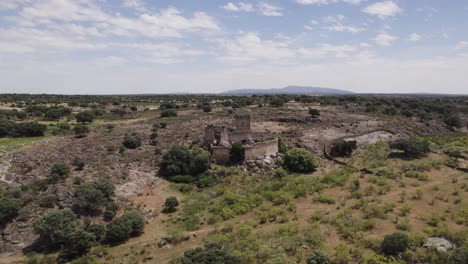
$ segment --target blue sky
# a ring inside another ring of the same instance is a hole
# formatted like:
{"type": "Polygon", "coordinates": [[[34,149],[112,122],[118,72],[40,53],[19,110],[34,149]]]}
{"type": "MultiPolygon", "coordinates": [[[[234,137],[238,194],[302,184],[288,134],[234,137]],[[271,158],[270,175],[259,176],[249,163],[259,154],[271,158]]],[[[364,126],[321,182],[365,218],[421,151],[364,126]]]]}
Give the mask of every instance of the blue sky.
{"type": "Polygon", "coordinates": [[[270,88],[291,85],[317,86],[343,89],[359,92],[393,93],[398,92],[468,93],[468,2],[464,0],[264,0],[257,1],[121,0],[1,0],[0,8],[0,92],[15,93],[113,94],[118,93],[220,92],[225,90],[243,88],[270,88]]]}

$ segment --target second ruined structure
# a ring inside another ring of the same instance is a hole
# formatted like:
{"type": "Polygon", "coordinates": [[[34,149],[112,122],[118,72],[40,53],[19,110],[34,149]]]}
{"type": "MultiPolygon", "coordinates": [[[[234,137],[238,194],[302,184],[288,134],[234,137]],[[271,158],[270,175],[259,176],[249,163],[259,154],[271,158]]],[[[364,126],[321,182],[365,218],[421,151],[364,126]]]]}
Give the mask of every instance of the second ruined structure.
{"type": "Polygon", "coordinates": [[[245,160],[254,160],[277,155],[278,151],[278,139],[268,132],[255,132],[251,130],[251,119],[250,115],[240,115],[236,117],[236,130],[232,132],[228,131],[227,127],[221,127],[219,131],[219,136],[216,135],[217,133],[216,127],[212,125],[207,126],[205,129],[204,143],[210,151],[214,162],[220,164],[225,164],[229,162],[230,157],[231,145],[235,142],[240,142],[244,147],[244,154],[245,160]]]}

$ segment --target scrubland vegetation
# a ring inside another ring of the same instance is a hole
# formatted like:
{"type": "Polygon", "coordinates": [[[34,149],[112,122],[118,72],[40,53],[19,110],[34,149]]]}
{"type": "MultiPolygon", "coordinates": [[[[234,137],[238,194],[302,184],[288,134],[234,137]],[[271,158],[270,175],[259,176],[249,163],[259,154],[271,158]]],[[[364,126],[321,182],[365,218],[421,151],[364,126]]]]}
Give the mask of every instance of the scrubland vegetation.
{"type": "Polygon", "coordinates": [[[0,225],[2,229],[2,249],[13,245],[15,232],[22,234],[28,246],[17,251],[15,256],[29,263],[237,263],[468,263],[468,185],[467,171],[468,137],[466,133],[467,98],[461,97],[326,96],[322,97],[304,96],[101,96],[5,95],[0,98],[0,150],[2,154],[0,198],[0,225]],[[243,161],[243,145],[232,148],[230,166],[211,164],[209,153],[202,144],[202,131],[209,121],[222,124],[238,111],[249,111],[261,126],[271,130],[279,139],[279,156],[267,161],[243,161]],[[364,131],[392,130],[394,137],[363,142],[358,138],[362,124],[366,125],[364,131]],[[429,237],[444,238],[456,247],[445,251],[423,246],[429,237]],[[315,132],[329,137],[309,139],[315,132]]]}

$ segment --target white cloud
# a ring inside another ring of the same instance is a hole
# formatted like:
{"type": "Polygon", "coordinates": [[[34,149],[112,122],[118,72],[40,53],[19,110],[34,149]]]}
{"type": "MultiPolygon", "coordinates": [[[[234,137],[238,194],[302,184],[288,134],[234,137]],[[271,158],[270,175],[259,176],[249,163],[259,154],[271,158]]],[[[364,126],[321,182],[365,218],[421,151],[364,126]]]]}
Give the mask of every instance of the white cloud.
{"type": "Polygon", "coordinates": [[[410,41],[415,42],[422,40],[423,37],[420,34],[416,33],[412,33],[411,35],[410,33],[409,39],[410,41]]]}
{"type": "Polygon", "coordinates": [[[377,44],[381,46],[391,46],[394,41],[398,39],[398,37],[391,35],[385,32],[382,32],[377,35],[374,40],[376,43],[377,44]]]}
{"type": "Polygon", "coordinates": [[[323,23],[327,24],[324,28],[330,31],[346,32],[355,33],[361,32],[365,30],[366,30],[366,28],[357,26],[349,25],[344,24],[345,18],[346,17],[340,14],[339,15],[333,16],[329,16],[322,18],[323,23]]]}
{"type": "Polygon", "coordinates": [[[239,2],[237,4],[230,2],[228,3],[222,7],[224,9],[228,11],[239,12],[250,12],[254,11],[253,5],[249,3],[239,2]]]}
{"type": "Polygon", "coordinates": [[[325,5],[337,3],[341,1],[342,2],[349,4],[358,5],[368,0],[296,0],[297,3],[305,5],[325,5]]]}
{"type": "Polygon", "coordinates": [[[125,7],[134,9],[138,11],[143,12],[147,11],[147,10],[143,1],[144,0],[123,0],[123,6],[125,7]]]}
{"type": "Polygon", "coordinates": [[[395,2],[387,0],[388,1],[378,2],[370,5],[363,9],[362,11],[368,14],[377,16],[382,19],[388,17],[394,16],[401,12],[402,11],[401,9],[395,2]]]}
{"type": "Polygon", "coordinates": [[[283,16],[282,11],[281,13],[282,8],[263,2],[261,2],[258,4],[258,8],[261,13],[266,16],[283,16]]]}
{"type": "Polygon", "coordinates": [[[463,49],[468,48],[468,41],[461,41],[456,45],[455,49],[459,50],[463,49]]]}
{"type": "Polygon", "coordinates": [[[0,3],[0,10],[10,10],[19,8],[22,5],[30,2],[32,0],[2,0],[0,3]]]}

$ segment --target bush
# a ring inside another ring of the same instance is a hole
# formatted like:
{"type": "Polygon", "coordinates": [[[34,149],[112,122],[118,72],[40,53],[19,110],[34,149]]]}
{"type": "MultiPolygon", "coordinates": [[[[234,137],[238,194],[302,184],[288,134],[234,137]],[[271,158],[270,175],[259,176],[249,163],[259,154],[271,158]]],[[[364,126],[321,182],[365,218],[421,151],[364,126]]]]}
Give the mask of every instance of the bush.
{"type": "Polygon", "coordinates": [[[73,127],[74,132],[75,136],[79,138],[84,137],[90,132],[90,130],[88,126],[83,124],[78,124],[73,127]]]}
{"type": "Polygon", "coordinates": [[[316,250],[307,256],[307,264],[333,264],[333,261],[328,257],[326,253],[320,250],[316,250]]]}
{"type": "Polygon", "coordinates": [[[244,147],[240,142],[236,142],[232,144],[230,152],[230,156],[229,158],[232,163],[238,163],[244,160],[245,155],[244,152],[244,147]]]}
{"type": "Polygon", "coordinates": [[[404,151],[404,155],[407,157],[420,157],[424,156],[428,153],[430,152],[429,143],[428,143],[424,141],[419,141],[415,139],[400,139],[391,143],[390,146],[393,149],[397,149],[403,151],[404,151]]]}
{"type": "Polygon", "coordinates": [[[181,259],[181,264],[214,264],[212,263],[221,264],[236,264],[241,263],[240,259],[227,253],[221,249],[221,246],[213,244],[204,246],[206,248],[197,248],[193,250],[186,251],[181,259]]]}
{"type": "Polygon", "coordinates": [[[309,113],[312,117],[316,117],[320,116],[320,111],[317,109],[309,108],[309,113]]]}
{"type": "Polygon", "coordinates": [[[75,117],[77,122],[80,123],[89,123],[93,122],[94,118],[95,118],[94,114],[90,111],[85,111],[78,113],[75,117]]]}
{"type": "Polygon", "coordinates": [[[5,120],[0,120],[0,137],[10,136],[11,137],[34,137],[43,136],[47,128],[46,126],[37,122],[28,122],[16,123],[11,121],[5,120]]]}
{"type": "Polygon", "coordinates": [[[169,117],[177,117],[177,112],[175,110],[171,109],[165,109],[167,110],[163,110],[160,114],[161,119],[162,118],[169,117]]]}
{"type": "Polygon", "coordinates": [[[123,140],[122,145],[128,149],[135,149],[141,146],[141,139],[137,133],[133,132],[125,135],[123,140]]]}
{"type": "Polygon", "coordinates": [[[70,260],[78,257],[88,253],[90,249],[96,241],[96,236],[92,233],[80,229],[76,229],[68,235],[68,239],[64,245],[63,250],[59,256],[59,259],[70,260]]]}
{"type": "Polygon", "coordinates": [[[66,178],[69,174],[70,172],[70,168],[68,164],[64,162],[57,162],[52,166],[50,175],[49,177],[51,182],[55,183],[66,178]]]}
{"type": "Polygon", "coordinates": [[[352,152],[357,148],[357,143],[355,140],[349,141],[347,141],[342,139],[334,142],[333,142],[331,154],[335,156],[351,156],[352,152]]]}
{"type": "Polygon", "coordinates": [[[160,164],[160,169],[159,173],[163,176],[168,177],[178,175],[196,175],[204,172],[208,170],[210,166],[209,154],[205,151],[197,147],[190,149],[185,146],[179,145],[173,145],[168,152],[167,152],[162,156],[160,164]]]}
{"type": "Polygon", "coordinates": [[[392,256],[396,256],[400,253],[405,252],[409,245],[409,240],[407,236],[407,235],[400,233],[393,233],[393,234],[385,236],[381,246],[382,253],[386,255],[392,256]]]}
{"type": "Polygon", "coordinates": [[[452,150],[454,151],[450,151],[448,154],[449,157],[454,159],[456,160],[460,158],[460,159],[464,157],[460,151],[458,150],[452,150]]]}
{"type": "Polygon", "coordinates": [[[463,123],[460,117],[456,115],[452,114],[444,117],[443,121],[446,125],[450,127],[459,128],[463,127],[463,123]]]}
{"type": "Polygon", "coordinates": [[[163,212],[167,213],[171,213],[176,211],[176,207],[180,206],[179,205],[179,202],[176,197],[172,196],[167,198],[166,198],[164,206],[163,212]]]}
{"type": "Polygon", "coordinates": [[[50,247],[57,248],[65,244],[69,240],[71,232],[74,232],[77,227],[76,219],[76,215],[69,209],[60,210],[49,212],[39,219],[33,222],[33,227],[35,232],[39,235],[41,240],[46,243],[50,247]]]}
{"type": "Polygon", "coordinates": [[[286,170],[285,170],[282,168],[278,168],[275,172],[275,177],[278,178],[283,178],[287,176],[287,174],[286,170]]]}
{"type": "Polygon", "coordinates": [[[77,187],[74,195],[73,206],[74,210],[92,214],[100,212],[102,208],[112,201],[114,194],[115,189],[114,185],[110,182],[105,180],[101,180],[90,183],[86,183],[82,184],[77,187]]]}
{"type": "Polygon", "coordinates": [[[113,243],[119,243],[123,242],[127,240],[132,236],[138,235],[142,233],[145,223],[143,218],[140,214],[134,211],[127,212],[121,217],[111,221],[107,226],[106,231],[106,238],[108,242],[113,243]]]}
{"type": "Polygon", "coordinates": [[[0,227],[2,227],[11,220],[18,215],[18,213],[21,208],[23,203],[22,200],[15,198],[9,193],[0,189],[0,227]]]}
{"type": "Polygon", "coordinates": [[[75,158],[73,162],[74,167],[75,165],[75,170],[80,171],[82,171],[84,169],[85,163],[83,159],[79,158],[75,158]]]}
{"type": "Polygon", "coordinates": [[[292,172],[305,173],[311,172],[315,170],[318,166],[318,162],[314,158],[310,152],[305,149],[300,148],[297,148],[287,151],[284,158],[284,165],[286,169],[292,172]]]}
{"type": "Polygon", "coordinates": [[[129,239],[131,232],[132,231],[130,226],[122,219],[120,218],[116,218],[118,219],[113,220],[107,224],[106,229],[106,240],[111,243],[114,244],[120,243],[125,241],[129,239]]]}

